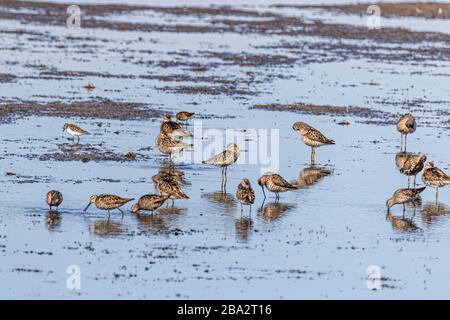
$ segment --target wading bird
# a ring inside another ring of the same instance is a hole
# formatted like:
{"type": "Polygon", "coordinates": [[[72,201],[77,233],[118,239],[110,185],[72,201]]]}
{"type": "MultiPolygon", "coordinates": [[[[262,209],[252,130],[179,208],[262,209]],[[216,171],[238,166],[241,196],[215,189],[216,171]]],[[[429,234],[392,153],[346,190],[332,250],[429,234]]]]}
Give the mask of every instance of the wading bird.
{"type": "Polygon", "coordinates": [[[254,190],[252,188],[249,180],[245,178],[242,181],[237,187],[236,196],[239,201],[241,205],[241,214],[242,216],[243,209],[243,205],[249,205],[249,211],[251,215],[251,207],[254,202],[255,198],[254,190]]]}
{"type": "Polygon", "coordinates": [[[429,162],[425,164],[424,171],[422,175],[422,181],[428,186],[435,187],[436,189],[436,203],[438,203],[439,189],[441,187],[443,187],[450,184],[450,178],[445,172],[438,168],[434,166],[433,162],[429,162]]]}
{"type": "Polygon", "coordinates": [[[397,123],[397,129],[401,134],[401,149],[402,151],[403,143],[403,136],[405,137],[404,140],[404,149],[406,152],[406,147],[407,135],[415,132],[417,126],[416,121],[413,115],[409,113],[405,114],[400,117],[397,123]]]}
{"type": "Polygon", "coordinates": [[[277,174],[272,172],[267,172],[258,179],[258,185],[260,185],[262,189],[264,196],[264,200],[266,197],[264,187],[266,187],[269,191],[274,192],[276,196],[276,200],[279,200],[280,196],[279,193],[289,191],[287,190],[292,190],[297,189],[296,187],[277,174]]]}
{"type": "Polygon", "coordinates": [[[108,218],[110,215],[110,211],[116,209],[118,209],[122,214],[122,218],[124,213],[120,208],[121,207],[127,203],[135,199],[131,198],[123,198],[119,196],[115,195],[107,194],[101,194],[99,195],[93,195],[90,197],[90,201],[89,203],[84,210],[86,212],[88,208],[89,208],[91,204],[95,204],[95,205],[98,209],[105,210],[108,212],[108,218]]]}
{"type": "Polygon", "coordinates": [[[207,160],[201,163],[208,164],[222,168],[222,178],[221,189],[223,192],[226,188],[227,176],[227,167],[232,164],[235,163],[240,155],[240,151],[237,145],[232,143],[227,146],[227,149],[220,153],[207,160]]]}
{"type": "Polygon", "coordinates": [[[80,136],[87,135],[91,134],[78,126],[73,124],[65,123],[63,127],[63,132],[66,131],[71,135],[72,135],[74,141],[75,141],[75,137],[78,137],[78,143],[80,140],[80,136]]]}
{"type": "Polygon", "coordinates": [[[295,122],[292,127],[294,131],[299,131],[301,139],[305,144],[311,147],[311,164],[315,164],[315,148],[326,145],[331,145],[336,143],[332,140],[327,138],[321,132],[309,125],[303,122],[295,122]]]}
{"type": "Polygon", "coordinates": [[[62,193],[56,190],[50,190],[46,195],[46,202],[49,206],[50,211],[54,205],[58,210],[59,205],[63,202],[63,197],[62,193]]]}

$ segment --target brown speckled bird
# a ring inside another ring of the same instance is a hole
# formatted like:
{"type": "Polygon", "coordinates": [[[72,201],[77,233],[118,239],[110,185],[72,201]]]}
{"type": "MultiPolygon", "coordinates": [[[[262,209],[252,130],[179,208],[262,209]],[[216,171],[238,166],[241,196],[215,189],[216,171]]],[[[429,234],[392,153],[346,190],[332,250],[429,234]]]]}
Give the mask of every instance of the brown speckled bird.
{"type": "Polygon", "coordinates": [[[191,148],[193,145],[175,139],[163,133],[159,133],[155,141],[155,143],[159,151],[164,154],[168,154],[170,158],[170,160],[172,160],[172,156],[183,151],[184,150],[191,148]]]}
{"type": "Polygon", "coordinates": [[[132,213],[136,213],[140,210],[150,211],[153,213],[157,209],[163,205],[165,201],[169,198],[169,195],[160,195],[148,194],[140,197],[137,203],[132,206],[131,211],[132,213]]]}
{"type": "Polygon", "coordinates": [[[222,180],[221,189],[222,191],[226,189],[227,173],[227,167],[232,164],[235,163],[240,155],[240,150],[236,144],[232,143],[228,145],[226,150],[218,154],[207,160],[201,163],[213,165],[222,168],[222,180]]]}
{"type": "Polygon", "coordinates": [[[424,171],[422,175],[422,181],[428,186],[435,187],[436,189],[436,203],[438,202],[439,190],[440,187],[443,187],[450,184],[450,178],[445,172],[438,168],[434,166],[433,162],[429,162],[425,164],[424,171]]]}
{"type": "Polygon", "coordinates": [[[46,202],[49,206],[49,208],[51,211],[53,206],[57,207],[57,210],[59,206],[63,201],[63,197],[62,193],[56,190],[50,190],[46,195],[46,202]]]}
{"type": "Polygon", "coordinates": [[[194,114],[193,112],[183,111],[176,113],[176,118],[178,121],[182,121],[187,123],[187,122],[194,114]]]}
{"type": "Polygon", "coordinates": [[[163,120],[160,125],[160,133],[161,133],[173,139],[181,138],[186,137],[191,137],[192,135],[190,132],[185,129],[179,124],[176,122],[172,121],[170,116],[168,115],[164,115],[163,120]]]}
{"type": "Polygon", "coordinates": [[[245,178],[242,181],[238,186],[237,188],[236,195],[237,198],[241,204],[241,215],[243,211],[243,205],[249,205],[250,214],[251,212],[251,206],[254,202],[255,198],[254,190],[252,188],[249,180],[245,178]]]}
{"type": "Polygon", "coordinates": [[[407,135],[415,132],[417,126],[416,121],[413,115],[409,113],[405,114],[400,117],[397,123],[397,129],[401,134],[401,149],[402,151],[403,143],[403,136],[405,136],[404,143],[404,149],[406,152],[406,147],[407,135]]]}
{"type": "Polygon", "coordinates": [[[403,206],[403,213],[405,210],[405,204],[411,202],[412,202],[417,199],[420,194],[424,191],[426,187],[421,187],[423,188],[410,189],[412,188],[400,189],[396,190],[393,195],[392,197],[387,200],[386,205],[388,209],[388,212],[390,212],[390,208],[395,205],[398,204],[402,204],[403,206]]]}
{"type": "Polygon", "coordinates": [[[332,140],[327,138],[321,132],[309,125],[303,122],[295,122],[292,127],[295,131],[300,131],[301,140],[307,145],[311,147],[311,163],[313,164],[315,161],[315,148],[326,145],[331,145],[336,143],[332,140]]]}
{"type": "Polygon", "coordinates": [[[75,137],[79,138],[78,139],[78,143],[80,140],[80,136],[85,135],[89,135],[89,132],[86,131],[78,126],[73,124],[65,123],[63,127],[63,132],[66,131],[71,135],[73,136],[73,140],[75,141],[75,137]]]}
{"type": "Polygon", "coordinates": [[[131,198],[123,198],[119,196],[115,195],[107,194],[102,194],[98,195],[93,195],[90,197],[90,201],[89,203],[84,210],[84,211],[88,211],[87,210],[91,204],[95,204],[95,206],[99,209],[103,210],[107,210],[109,216],[111,210],[117,209],[121,212],[123,217],[124,212],[120,209],[120,207],[133,200],[135,199],[131,198]]]}
{"type": "Polygon", "coordinates": [[[400,167],[400,172],[408,176],[408,188],[410,184],[410,177],[414,175],[414,183],[413,185],[415,189],[416,183],[416,178],[417,174],[421,172],[424,167],[424,164],[427,159],[428,158],[424,155],[418,154],[409,154],[405,158],[401,168],[400,167]]]}
{"type": "Polygon", "coordinates": [[[169,196],[170,199],[172,199],[172,207],[174,204],[174,200],[177,199],[189,199],[189,197],[184,193],[183,192],[178,184],[175,180],[171,180],[171,178],[165,177],[161,177],[161,176],[154,179],[155,187],[160,193],[161,195],[165,195],[169,196]]]}
{"type": "Polygon", "coordinates": [[[262,189],[264,196],[264,200],[266,197],[264,187],[265,187],[270,191],[275,193],[276,195],[276,200],[279,200],[280,196],[279,193],[288,191],[289,190],[297,189],[296,187],[277,174],[272,172],[267,172],[258,179],[258,185],[260,185],[262,189]]]}

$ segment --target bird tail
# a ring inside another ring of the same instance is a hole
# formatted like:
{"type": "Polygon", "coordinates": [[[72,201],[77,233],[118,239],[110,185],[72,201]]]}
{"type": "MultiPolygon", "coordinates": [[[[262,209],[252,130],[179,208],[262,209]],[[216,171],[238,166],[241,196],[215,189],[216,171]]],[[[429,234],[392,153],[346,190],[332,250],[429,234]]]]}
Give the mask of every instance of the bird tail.
{"type": "Polygon", "coordinates": [[[334,145],[336,143],[334,142],[336,141],[332,140],[329,139],[327,143],[331,145],[334,145]]]}

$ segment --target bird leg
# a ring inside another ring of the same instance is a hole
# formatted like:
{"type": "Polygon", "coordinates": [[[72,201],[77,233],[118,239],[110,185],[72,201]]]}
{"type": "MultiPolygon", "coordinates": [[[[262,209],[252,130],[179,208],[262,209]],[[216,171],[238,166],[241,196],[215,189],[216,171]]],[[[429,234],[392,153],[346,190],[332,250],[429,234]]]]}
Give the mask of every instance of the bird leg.
{"type": "Polygon", "coordinates": [[[418,175],[415,175],[414,178],[414,184],[413,185],[415,189],[416,186],[416,176],[418,175]]]}
{"type": "Polygon", "coordinates": [[[221,176],[221,190],[223,193],[224,189],[224,167],[222,167],[221,176]]]}
{"type": "Polygon", "coordinates": [[[405,211],[406,209],[405,204],[403,204],[403,219],[404,217],[405,211]]]}
{"type": "Polygon", "coordinates": [[[403,150],[403,135],[401,132],[401,143],[400,152],[404,151],[403,150]]]}
{"type": "Polygon", "coordinates": [[[439,187],[436,187],[436,204],[438,204],[438,199],[439,191],[438,193],[439,187]]]}
{"type": "Polygon", "coordinates": [[[242,216],[243,210],[243,206],[241,202],[241,218],[242,216]]]}
{"type": "Polygon", "coordinates": [[[405,144],[404,149],[405,153],[406,151],[407,147],[406,149],[407,143],[407,134],[405,134],[405,139],[404,146],[405,144]]]}
{"type": "Polygon", "coordinates": [[[224,170],[224,192],[226,193],[227,176],[227,167],[225,167],[224,170]]]}
{"type": "Polygon", "coordinates": [[[311,158],[310,160],[312,166],[315,162],[315,148],[313,147],[311,147],[311,158]]]}
{"type": "Polygon", "coordinates": [[[408,189],[410,186],[410,176],[408,176],[408,189]]]}

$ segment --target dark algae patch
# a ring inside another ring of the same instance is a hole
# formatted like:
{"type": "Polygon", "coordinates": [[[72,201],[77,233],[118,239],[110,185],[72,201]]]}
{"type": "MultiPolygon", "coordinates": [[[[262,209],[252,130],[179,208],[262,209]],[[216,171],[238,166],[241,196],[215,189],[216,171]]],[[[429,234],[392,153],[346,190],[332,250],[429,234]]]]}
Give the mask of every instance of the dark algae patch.
{"type": "Polygon", "coordinates": [[[258,104],[253,106],[252,109],[275,111],[285,111],[298,113],[312,115],[323,115],[346,116],[352,116],[370,119],[385,119],[390,120],[394,119],[394,115],[384,111],[372,109],[364,107],[350,106],[341,106],[319,105],[309,104],[299,102],[301,103],[285,104],[258,104]]]}
{"type": "Polygon", "coordinates": [[[130,103],[116,102],[108,100],[103,101],[93,101],[66,103],[61,102],[41,103],[28,102],[24,103],[16,103],[0,104],[0,121],[5,122],[12,119],[17,118],[33,116],[44,116],[68,118],[72,117],[101,119],[118,120],[142,120],[160,117],[160,111],[145,107],[141,104],[135,103],[130,103]]]}
{"type": "Polygon", "coordinates": [[[344,4],[340,5],[301,5],[279,4],[272,5],[272,7],[281,8],[313,9],[319,9],[332,11],[340,13],[362,15],[366,15],[366,11],[369,5],[377,5],[381,8],[382,16],[389,17],[417,17],[431,19],[450,19],[450,4],[448,3],[431,2],[425,3],[417,3],[413,2],[405,3],[380,3],[374,2],[372,3],[344,4]]]}
{"type": "Polygon", "coordinates": [[[57,145],[60,151],[44,154],[38,157],[40,161],[75,161],[88,162],[92,161],[97,162],[102,161],[125,162],[129,162],[144,158],[146,157],[141,154],[137,154],[133,152],[133,156],[130,156],[130,152],[122,154],[106,149],[103,144],[95,144],[97,145],[90,144],[65,143],[57,145]]]}

